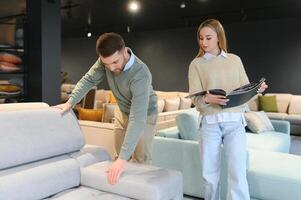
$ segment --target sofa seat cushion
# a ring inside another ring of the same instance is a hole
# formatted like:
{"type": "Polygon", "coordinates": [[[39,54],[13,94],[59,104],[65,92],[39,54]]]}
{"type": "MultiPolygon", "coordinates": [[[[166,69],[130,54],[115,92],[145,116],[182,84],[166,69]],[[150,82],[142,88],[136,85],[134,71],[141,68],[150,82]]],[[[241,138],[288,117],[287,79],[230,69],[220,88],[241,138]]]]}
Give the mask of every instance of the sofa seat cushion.
{"type": "Polygon", "coordinates": [[[0,199],[11,200],[39,199],[42,199],[55,194],[62,191],[79,185],[80,181],[80,168],[78,162],[68,156],[61,156],[53,158],[44,160],[0,171],[0,199]]]}
{"type": "Polygon", "coordinates": [[[290,144],[290,135],[272,131],[270,132],[264,132],[259,134],[249,133],[246,134],[247,138],[247,148],[249,148],[267,151],[271,151],[287,153],[289,152],[290,144]]]}
{"type": "Polygon", "coordinates": [[[114,194],[97,190],[90,188],[81,186],[76,188],[75,188],[64,191],[50,198],[44,199],[47,200],[130,200],[130,198],[124,197],[114,194]]]}
{"type": "Polygon", "coordinates": [[[86,126],[100,128],[108,129],[112,129],[114,128],[114,124],[113,123],[103,122],[90,121],[86,120],[78,120],[78,121],[81,127],[82,126],[86,126]]]}
{"type": "Polygon", "coordinates": [[[301,194],[300,190],[301,186],[301,175],[300,171],[301,167],[301,157],[289,154],[283,153],[270,152],[253,150],[249,150],[249,166],[247,174],[249,186],[250,194],[253,197],[258,199],[289,200],[294,200],[301,199],[301,194]]]}
{"type": "Polygon", "coordinates": [[[266,112],[267,116],[271,119],[276,119],[283,120],[289,115],[286,113],[278,113],[270,112],[266,112]]]}
{"type": "Polygon", "coordinates": [[[301,124],[301,115],[299,114],[290,114],[284,119],[290,121],[292,123],[297,124],[301,124]]]}
{"type": "Polygon", "coordinates": [[[112,193],[127,197],[136,199],[153,200],[174,199],[179,198],[179,194],[183,195],[182,184],[182,176],[180,172],[169,170],[164,169],[152,166],[131,163],[127,163],[125,171],[121,176],[118,183],[114,186],[110,185],[107,181],[107,174],[106,172],[111,163],[112,162],[106,161],[81,169],[81,185],[112,193]]]}
{"type": "Polygon", "coordinates": [[[173,138],[180,139],[180,136],[178,128],[175,126],[173,127],[172,127],[164,129],[157,131],[157,135],[162,137],[173,138]]]}
{"type": "Polygon", "coordinates": [[[73,113],[69,112],[62,116],[57,108],[47,108],[41,109],[0,112],[0,122],[1,126],[0,137],[0,169],[9,168],[9,167],[23,164],[48,158],[76,151],[80,150],[84,145],[83,136],[77,121],[73,113]]]}

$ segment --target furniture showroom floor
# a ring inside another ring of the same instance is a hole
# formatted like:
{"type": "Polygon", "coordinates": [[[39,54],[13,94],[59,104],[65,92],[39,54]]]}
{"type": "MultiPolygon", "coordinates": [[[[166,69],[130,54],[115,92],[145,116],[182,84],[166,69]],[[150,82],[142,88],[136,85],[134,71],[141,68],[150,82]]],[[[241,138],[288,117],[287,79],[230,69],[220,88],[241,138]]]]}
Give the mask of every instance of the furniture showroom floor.
{"type": "MultiPolygon", "coordinates": [[[[291,143],[290,154],[300,155],[301,157],[301,137],[299,136],[291,136],[291,143]]],[[[184,200],[203,200],[200,198],[186,196],[185,195],[184,200]]]]}

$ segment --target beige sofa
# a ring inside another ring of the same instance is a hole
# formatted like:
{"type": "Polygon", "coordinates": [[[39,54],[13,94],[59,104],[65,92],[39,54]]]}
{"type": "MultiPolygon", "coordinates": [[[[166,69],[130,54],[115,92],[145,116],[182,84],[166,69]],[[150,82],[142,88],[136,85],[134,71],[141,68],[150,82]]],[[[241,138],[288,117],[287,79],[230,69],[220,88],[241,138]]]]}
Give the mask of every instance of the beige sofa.
{"type": "MultiPolygon", "coordinates": [[[[83,120],[79,120],[79,123],[83,131],[86,143],[100,146],[106,149],[113,158],[117,155],[114,149],[114,136],[115,138],[113,121],[114,119],[114,110],[118,105],[113,103],[109,103],[111,98],[108,90],[97,90],[95,96],[94,108],[103,108],[103,112],[102,121],[100,122],[83,120]]],[[[158,98],[158,109],[159,113],[157,123],[157,130],[159,130],[175,126],[176,125],[175,118],[178,114],[185,112],[191,109],[191,100],[183,97],[188,96],[188,93],[182,92],[170,92],[156,91],[158,98]]]]}
{"type": "MultiPolygon", "coordinates": [[[[272,96],[274,95],[276,96],[278,111],[280,112],[266,112],[269,118],[274,119],[286,120],[290,122],[291,126],[291,134],[296,135],[301,135],[301,95],[297,95],[282,93],[267,93],[264,95],[268,96],[272,96]]],[[[249,105],[250,110],[254,111],[258,111],[259,109],[258,102],[258,98],[256,97],[248,103],[249,105]]]]}

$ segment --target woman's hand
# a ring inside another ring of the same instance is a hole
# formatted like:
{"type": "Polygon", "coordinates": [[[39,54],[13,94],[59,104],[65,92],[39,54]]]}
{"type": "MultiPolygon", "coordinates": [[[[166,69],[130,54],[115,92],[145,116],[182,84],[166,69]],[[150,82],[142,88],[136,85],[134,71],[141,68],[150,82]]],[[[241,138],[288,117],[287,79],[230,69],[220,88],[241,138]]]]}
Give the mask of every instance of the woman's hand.
{"type": "Polygon", "coordinates": [[[257,92],[259,93],[263,93],[268,87],[268,85],[264,82],[263,82],[257,92]]]}
{"type": "Polygon", "coordinates": [[[226,105],[226,103],[230,100],[225,97],[227,96],[218,95],[214,95],[209,93],[211,92],[207,91],[207,94],[203,96],[203,101],[208,104],[215,104],[222,105],[226,105]]]}

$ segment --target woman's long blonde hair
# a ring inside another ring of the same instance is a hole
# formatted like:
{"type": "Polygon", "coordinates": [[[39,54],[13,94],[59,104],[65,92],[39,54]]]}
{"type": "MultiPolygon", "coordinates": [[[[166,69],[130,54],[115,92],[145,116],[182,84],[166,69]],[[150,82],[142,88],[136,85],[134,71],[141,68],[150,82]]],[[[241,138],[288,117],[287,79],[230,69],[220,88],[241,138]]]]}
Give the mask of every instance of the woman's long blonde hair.
{"type": "Polygon", "coordinates": [[[223,26],[222,25],[218,20],[214,19],[208,19],[203,22],[202,22],[198,28],[197,35],[197,40],[199,47],[199,51],[197,55],[197,57],[202,57],[205,53],[201,47],[199,40],[200,40],[200,32],[202,28],[207,27],[211,28],[213,30],[217,33],[218,41],[218,45],[220,49],[227,53],[227,42],[223,26]]]}

